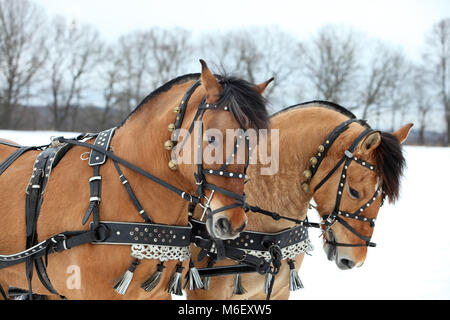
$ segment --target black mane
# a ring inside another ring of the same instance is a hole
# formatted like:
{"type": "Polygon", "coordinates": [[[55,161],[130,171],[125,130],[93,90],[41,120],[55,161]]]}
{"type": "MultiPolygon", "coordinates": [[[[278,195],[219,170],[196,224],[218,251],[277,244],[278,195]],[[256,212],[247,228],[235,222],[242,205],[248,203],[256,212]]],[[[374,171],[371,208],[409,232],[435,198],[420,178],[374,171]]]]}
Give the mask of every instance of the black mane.
{"type": "Polygon", "coordinates": [[[220,81],[219,82],[223,88],[218,101],[217,104],[219,108],[228,106],[236,119],[242,128],[264,129],[269,127],[269,114],[266,108],[267,101],[260,93],[256,91],[253,85],[246,81],[232,76],[219,76],[220,81]]]}
{"type": "Polygon", "coordinates": [[[289,110],[297,108],[301,108],[308,107],[313,104],[333,110],[338,112],[352,119],[355,119],[356,117],[353,113],[344,107],[333,102],[321,100],[312,100],[314,101],[310,101],[302,103],[287,107],[271,115],[271,117],[275,116],[289,110]]]}
{"type": "Polygon", "coordinates": [[[400,187],[400,181],[406,163],[399,140],[393,135],[387,132],[381,132],[381,141],[380,145],[376,150],[376,165],[382,178],[382,189],[384,193],[388,198],[391,203],[398,199],[400,187]]]}
{"type": "MultiPolygon", "coordinates": [[[[216,75],[223,88],[218,101],[217,105],[222,108],[228,106],[241,127],[245,129],[249,128],[260,129],[268,128],[269,122],[269,115],[266,106],[267,101],[263,96],[256,91],[253,85],[246,81],[235,77],[216,75]]],[[[174,79],[168,82],[148,95],[128,116],[122,123],[122,125],[145,104],[153,98],[169,90],[175,85],[198,79],[202,76],[198,73],[193,74],[187,74],[174,79]]]]}
{"type": "Polygon", "coordinates": [[[189,81],[196,80],[200,77],[200,74],[196,73],[197,74],[187,74],[176,78],[166,83],[157,89],[152,92],[146,97],[142,100],[142,101],[125,119],[120,126],[124,126],[122,125],[132,116],[144,105],[149,101],[160,94],[169,91],[174,85],[181,84],[185,83],[189,81]]]}

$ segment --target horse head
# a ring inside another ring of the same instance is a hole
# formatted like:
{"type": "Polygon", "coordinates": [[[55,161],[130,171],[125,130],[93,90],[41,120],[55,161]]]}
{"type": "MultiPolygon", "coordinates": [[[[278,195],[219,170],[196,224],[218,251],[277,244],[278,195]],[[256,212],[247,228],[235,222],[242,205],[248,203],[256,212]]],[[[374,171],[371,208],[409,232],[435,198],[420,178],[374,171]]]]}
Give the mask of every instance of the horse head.
{"type": "Polygon", "coordinates": [[[351,123],[346,130],[337,135],[333,144],[333,133],[319,148],[318,153],[311,161],[311,165],[316,167],[317,171],[310,183],[310,187],[314,192],[314,199],[317,204],[317,209],[324,222],[322,226],[323,232],[325,253],[330,261],[334,260],[339,268],[344,270],[360,266],[365,262],[368,246],[375,246],[371,239],[379,210],[386,197],[392,203],[398,198],[400,181],[405,163],[401,145],[406,139],[413,124],[406,125],[397,131],[392,133],[371,130],[363,123],[351,123]],[[325,151],[327,156],[321,159],[325,151]]]}
{"type": "Polygon", "coordinates": [[[246,129],[264,129],[268,127],[268,113],[265,106],[266,102],[262,95],[263,91],[272,79],[259,85],[253,85],[244,80],[233,77],[217,76],[213,75],[204,61],[200,59],[202,66],[199,87],[189,101],[184,117],[187,125],[191,124],[187,133],[180,135],[173,153],[172,160],[176,164],[176,168],[186,179],[196,182],[196,192],[202,198],[199,204],[203,209],[203,214],[206,218],[207,229],[214,238],[225,239],[236,238],[245,227],[247,220],[243,207],[245,200],[244,189],[249,153],[249,142],[245,133],[246,129]],[[229,131],[236,133],[232,136],[231,141],[224,141],[230,137],[229,131]],[[194,159],[194,161],[180,161],[181,156],[184,159],[194,159]],[[242,150],[245,157],[236,156],[242,150]],[[232,148],[224,148],[231,143],[232,148]]]}

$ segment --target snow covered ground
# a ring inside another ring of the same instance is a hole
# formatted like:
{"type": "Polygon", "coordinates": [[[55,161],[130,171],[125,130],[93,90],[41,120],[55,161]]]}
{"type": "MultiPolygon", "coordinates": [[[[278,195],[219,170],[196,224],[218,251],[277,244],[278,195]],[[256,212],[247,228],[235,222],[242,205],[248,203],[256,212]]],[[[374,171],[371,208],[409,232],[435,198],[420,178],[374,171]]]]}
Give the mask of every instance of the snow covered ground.
{"type": "MultiPolygon", "coordinates": [[[[340,271],[334,262],[328,262],[322,248],[322,240],[318,238],[319,233],[315,230],[310,230],[310,237],[315,248],[311,256],[306,257],[300,272],[305,289],[292,294],[291,299],[305,300],[310,299],[450,299],[450,209],[446,200],[450,200],[450,148],[420,147],[412,147],[406,146],[405,150],[408,167],[403,180],[400,200],[394,205],[385,204],[379,213],[373,239],[377,244],[377,248],[370,248],[366,261],[362,267],[347,271],[340,271]]],[[[64,135],[68,137],[75,136],[75,132],[61,134],[47,131],[0,131],[0,137],[12,140],[25,145],[36,145],[48,143],[50,136],[64,135]]],[[[317,221],[317,214],[311,213],[310,220],[317,221]]]]}

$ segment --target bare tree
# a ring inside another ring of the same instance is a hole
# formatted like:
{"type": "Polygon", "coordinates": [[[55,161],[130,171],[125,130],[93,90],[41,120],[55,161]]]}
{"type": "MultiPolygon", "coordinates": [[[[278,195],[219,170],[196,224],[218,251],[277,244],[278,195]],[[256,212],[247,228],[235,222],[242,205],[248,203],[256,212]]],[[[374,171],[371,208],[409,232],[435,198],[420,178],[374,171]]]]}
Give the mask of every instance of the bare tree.
{"type": "Polygon", "coordinates": [[[392,113],[392,121],[395,121],[395,113],[406,103],[404,94],[405,84],[407,76],[410,71],[410,66],[405,57],[399,50],[393,49],[380,43],[374,48],[375,54],[367,66],[367,71],[366,76],[361,79],[360,97],[362,110],[362,118],[367,119],[372,108],[379,117],[380,113],[386,110],[390,109],[392,113]]]}
{"type": "Polygon", "coordinates": [[[298,67],[294,64],[295,58],[296,41],[294,37],[287,33],[276,27],[256,27],[244,29],[233,30],[222,33],[216,33],[205,36],[201,45],[202,51],[201,55],[207,59],[216,62],[218,68],[239,76],[247,80],[252,83],[258,83],[266,80],[271,77],[275,78],[274,82],[269,86],[265,92],[265,96],[274,101],[281,103],[285,102],[284,95],[294,86],[295,76],[298,72],[298,67]]]}
{"type": "Polygon", "coordinates": [[[156,28],[143,31],[135,31],[121,37],[118,42],[118,55],[121,61],[121,74],[120,96],[119,103],[122,110],[129,112],[150,92],[181,73],[188,57],[191,52],[191,47],[189,43],[189,33],[182,29],[165,29],[156,28]]]}
{"type": "Polygon", "coordinates": [[[299,61],[307,81],[311,84],[316,93],[316,98],[329,100],[339,104],[347,100],[348,94],[354,92],[353,89],[357,82],[355,78],[361,66],[359,61],[360,49],[358,45],[358,37],[356,33],[351,30],[345,30],[331,26],[327,26],[322,28],[311,42],[305,42],[299,45],[299,61]]]}
{"type": "Polygon", "coordinates": [[[450,61],[450,18],[447,18],[434,25],[431,31],[427,36],[426,43],[427,45],[424,57],[428,70],[432,76],[434,86],[440,97],[444,113],[444,118],[446,123],[447,143],[450,143],[450,61]]]}
{"type": "Polygon", "coordinates": [[[32,87],[37,76],[42,67],[47,55],[45,47],[45,39],[43,31],[45,26],[44,16],[40,8],[27,0],[0,0],[0,127],[5,128],[12,128],[16,126],[12,121],[12,115],[14,110],[16,110],[25,99],[29,98],[32,91],[32,87]]]}
{"type": "Polygon", "coordinates": [[[120,58],[117,53],[117,48],[113,46],[109,46],[104,52],[102,61],[99,66],[98,78],[100,85],[100,90],[102,94],[103,102],[103,107],[98,115],[98,125],[103,129],[105,129],[113,124],[116,119],[111,119],[114,110],[118,109],[119,95],[119,87],[122,80],[120,72],[121,72],[123,66],[120,58]]]}
{"type": "Polygon", "coordinates": [[[100,54],[102,45],[99,41],[99,36],[96,30],[89,26],[79,26],[75,23],[68,24],[63,18],[54,19],[52,36],[50,44],[52,48],[47,61],[48,71],[50,82],[50,107],[53,118],[53,128],[59,130],[66,129],[75,130],[76,124],[77,114],[80,102],[83,97],[83,92],[88,87],[86,81],[88,75],[93,69],[100,58],[100,54]]]}
{"type": "Polygon", "coordinates": [[[413,94],[410,95],[412,100],[411,108],[412,106],[416,111],[418,138],[418,144],[425,145],[427,141],[426,140],[425,132],[430,126],[430,117],[432,113],[436,111],[435,106],[433,102],[434,98],[430,89],[431,84],[429,75],[425,71],[423,66],[414,66],[411,73],[413,78],[411,84],[413,94]]]}
{"type": "Polygon", "coordinates": [[[167,29],[153,28],[146,33],[146,37],[151,49],[150,54],[151,84],[155,87],[159,86],[179,75],[186,70],[186,65],[193,51],[193,47],[190,43],[190,39],[189,32],[181,28],[167,29]]]}

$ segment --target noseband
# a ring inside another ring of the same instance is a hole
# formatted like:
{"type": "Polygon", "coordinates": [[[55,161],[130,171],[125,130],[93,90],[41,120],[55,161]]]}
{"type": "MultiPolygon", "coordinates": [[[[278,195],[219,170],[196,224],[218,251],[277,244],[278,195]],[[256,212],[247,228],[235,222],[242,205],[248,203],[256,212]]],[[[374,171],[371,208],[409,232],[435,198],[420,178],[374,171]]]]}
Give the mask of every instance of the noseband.
{"type": "MultiPolygon", "coordinates": [[[[339,223],[366,243],[362,244],[357,244],[339,243],[334,241],[324,240],[330,245],[346,247],[375,247],[376,243],[370,242],[371,238],[363,235],[358,232],[348,223],[343,218],[353,219],[365,223],[369,223],[372,228],[375,226],[375,219],[368,218],[361,215],[382,193],[381,187],[378,187],[374,194],[366,203],[353,213],[345,212],[340,209],[342,196],[345,183],[347,179],[347,172],[350,165],[354,162],[372,171],[376,170],[375,166],[362,160],[357,158],[353,154],[356,148],[361,141],[371,133],[374,132],[371,128],[367,128],[355,139],[350,147],[345,151],[343,156],[324,178],[320,181],[314,189],[314,192],[321,188],[338,169],[343,163],[343,168],[341,172],[339,184],[336,196],[335,207],[331,213],[323,216],[325,228],[323,235],[330,230],[335,223],[339,223]]],[[[316,173],[322,161],[335,140],[345,131],[348,129],[350,124],[356,122],[366,126],[368,125],[364,122],[357,119],[350,119],[340,125],[329,135],[325,141],[319,148],[319,152],[310,160],[311,164],[310,168],[305,176],[309,177],[308,181],[303,183],[303,190],[307,189],[309,186],[308,184],[316,173]]]]}

